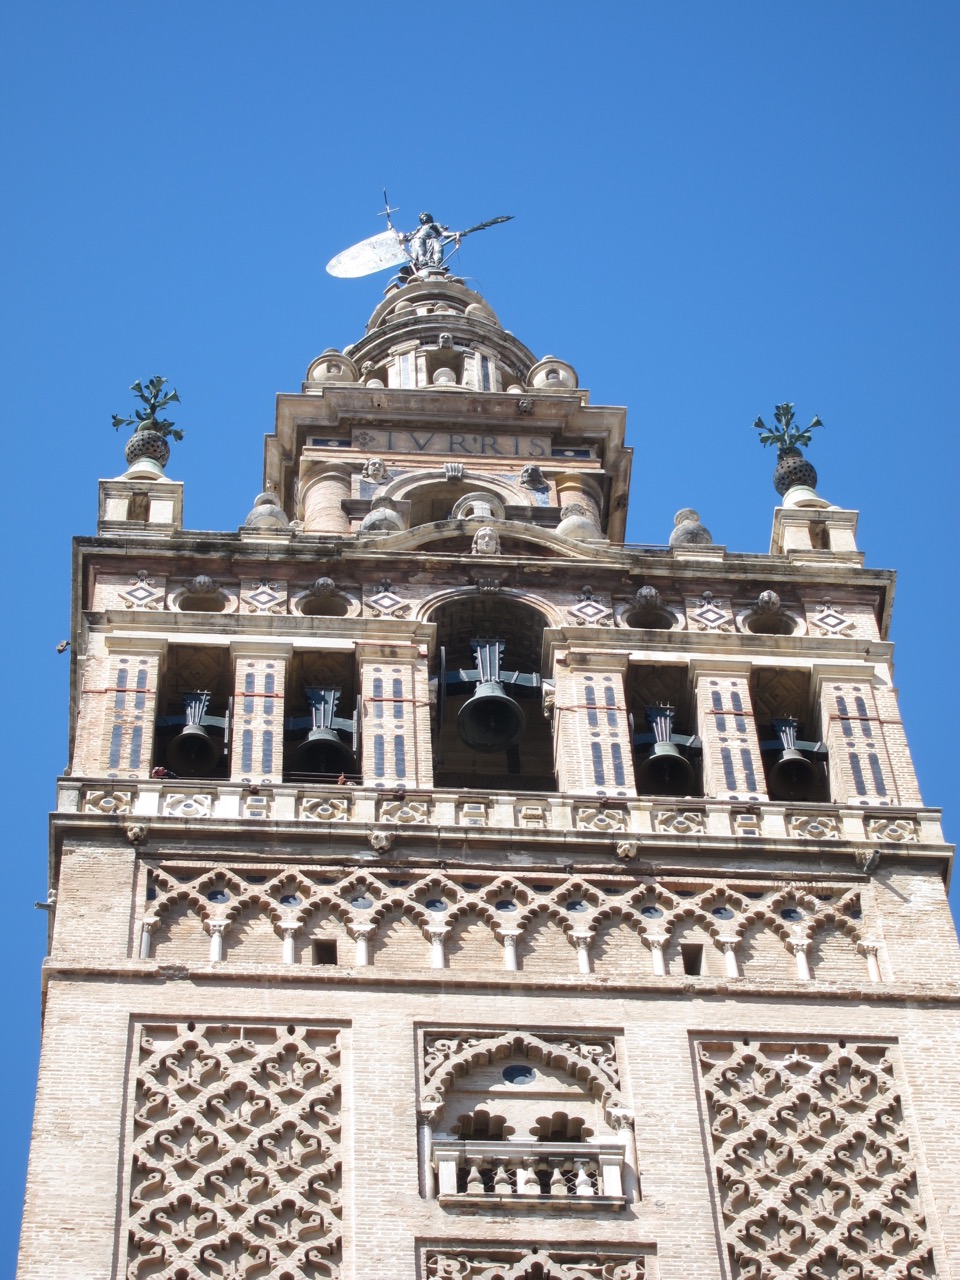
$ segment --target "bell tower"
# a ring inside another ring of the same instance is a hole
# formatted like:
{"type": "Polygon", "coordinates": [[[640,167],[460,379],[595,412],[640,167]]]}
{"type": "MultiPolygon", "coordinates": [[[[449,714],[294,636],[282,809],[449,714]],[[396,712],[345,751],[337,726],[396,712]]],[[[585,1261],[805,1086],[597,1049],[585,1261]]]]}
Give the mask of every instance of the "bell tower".
{"type": "Polygon", "coordinates": [[[814,470],[784,436],[769,553],[727,549],[687,507],[660,546],[624,542],[631,460],[623,409],[592,404],[571,363],[533,353],[503,328],[491,305],[442,265],[446,231],[427,216],[413,237],[397,236],[403,268],[356,343],[315,358],[299,391],[279,395],[261,492],[240,529],[218,533],[184,528],[182,485],[167,478],[164,427],[152,409],[128,445],[126,472],[101,484],[97,536],[76,539],[71,756],[51,825],[52,916],[40,1077],[18,1280],[444,1280],[797,1280],[960,1276],[956,1070],[958,954],[944,889],[952,852],[918,788],[898,710],[888,635],[894,575],[864,566],[853,513],[820,497],[814,470]]]}

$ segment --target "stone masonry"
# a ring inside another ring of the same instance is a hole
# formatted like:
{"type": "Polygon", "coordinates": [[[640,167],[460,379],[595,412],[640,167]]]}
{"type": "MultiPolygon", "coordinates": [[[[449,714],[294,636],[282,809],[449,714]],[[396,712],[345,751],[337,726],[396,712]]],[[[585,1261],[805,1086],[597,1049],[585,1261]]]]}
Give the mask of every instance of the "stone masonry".
{"type": "Polygon", "coordinates": [[[592,405],[569,363],[535,356],[503,327],[486,301],[441,270],[389,289],[358,343],[316,358],[299,392],[281,395],[265,456],[265,491],[238,532],[185,531],[181,486],[143,459],[101,486],[98,534],[75,543],[72,755],[52,820],[50,871],[56,906],[44,976],[44,1034],[18,1280],[865,1280],[960,1277],[960,956],[944,893],[952,852],[919,791],[898,711],[888,636],[893,574],[865,567],[855,541],[856,515],[796,487],[776,510],[769,555],[718,546],[686,510],[668,547],[624,544],[631,460],[622,409],[592,405]]]}

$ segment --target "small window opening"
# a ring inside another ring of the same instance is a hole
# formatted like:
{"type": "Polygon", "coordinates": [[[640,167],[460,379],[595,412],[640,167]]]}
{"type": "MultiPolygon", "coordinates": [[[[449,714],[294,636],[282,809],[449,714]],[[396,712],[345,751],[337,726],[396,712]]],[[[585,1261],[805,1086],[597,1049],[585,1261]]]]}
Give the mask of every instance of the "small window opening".
{"type": "Polygon", "coordinates": [[[684,974],[691,976],[701,976],[703,971],[703,955],[704,949],[702,944],[685,943],[680,945],[680,951],[684,974]]]}
{"type": "Polygon", "coordinates": [[[313,942],[313,950],[314,964],[319,965],[337,965],[338,961],[337,948],[337,942],[324,940],[313,942]]]}
{"type": "Polygon", "coordinates": [[[134,491],[130,496],[128,503],[127,520],[147,522],[149,514],[149,493],[145,491],[134,491]]]}
{"type": "Polygon", "coordinates": [[[812,521],[809,525],[809,533],[812,548],[818,550],[830,550],[829,531],[826,524],[820,521],[812,521]]]}

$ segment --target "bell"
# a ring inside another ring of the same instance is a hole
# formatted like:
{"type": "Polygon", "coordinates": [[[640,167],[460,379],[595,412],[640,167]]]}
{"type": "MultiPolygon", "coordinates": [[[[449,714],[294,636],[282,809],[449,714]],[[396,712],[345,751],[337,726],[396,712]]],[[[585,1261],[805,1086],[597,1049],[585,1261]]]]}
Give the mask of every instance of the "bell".
{"type": "Polygon", "coordinates": [[[338,719],[335,714],[340,692],[338,688],[309,686],[304,690],[311,717],[312,726],[306,737],[297,747],[294,754],[294,770],[299,773],[322,774],[338,776],[342,773],[357,773],[357,762],[354,753],[343,741],[334,724],[348,726],[349,722],[338,719]]]}
{"type": "Polygon", "coordinates": [[[472,696],[463,704],[458,714],[458,730],[461,738],[468,747],[481,752],[503,752],[519,743],[525,730],[525,717],[518,703],[507,694],[499,680],[485,680],[478,683],[472,696]]]}
{"type": "Polygon", "coordinates": [[[183,695],[185,728],[168,744],[166,758],[169,767],[182,777],[206,777],[216,772],[222,755],[222,744],[212,737],[202,723],[210,701],[210,693],[203,691],[191,691],[183,695]]]}
{"type": "Polygon", "coordinates": [[[183,777],[206,777],[216,772],[222,752],[222,745],[211,737],[206,729],[201,725],[187,725],[169,744],[166,751],[166,759],[169,766],[173,771],[183,777]]]}
{"type": "Polygon", "coordinates": [[[771,798],[791,801],[812,799],[818,785],[818,771],[813,762],[796,747],[797,720],[790,716],[773,720],[773,726],[783,748],[774,762],[767,767],[768,790],[771,798]]]}
{"type": "Polygon", "coordinates": [[[654,739],[649,755],[639,764],[636,775],[638,793],[679,796],[692,794],[695,789],[696,774],[692,765],[681,753],[673,740],[674,708],[668,705],[658,705],[645,707],[645,715],[654,739]]]}
{"type": "Polygon", "coordinates": [[[339,775],[343,773],[352,774],[357,772],[356,760],[353,753],[340,738],[336,730],[321,727],[312,729],[296,749],[294,755],[294,771],[300,773],[339,775]]]}
{"type": "Polygon", "coordinates": [[[696,777],[694,768],[673,743],[659,741],[654,743],[650,753],[637,768],[636,781],[638,793],[672,796],[680,796],[694,794],[696,777]]]}

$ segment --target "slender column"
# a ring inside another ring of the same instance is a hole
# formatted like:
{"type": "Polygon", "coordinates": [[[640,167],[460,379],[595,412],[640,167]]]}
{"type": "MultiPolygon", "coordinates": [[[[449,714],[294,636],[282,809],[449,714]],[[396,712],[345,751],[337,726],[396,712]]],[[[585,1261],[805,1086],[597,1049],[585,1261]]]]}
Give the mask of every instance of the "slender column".
{"type": "Polygon", "coordinates": [[[426,1199],[435,1199],[437,1194],[435,1169],[434,1171],[432,1148],[433,1134],[430,1121],[421,1115],[418,1119],[418,1146],[419,1162],[421,1173],[421,1192],[426,1199]]]}
{"type": "Polygon", "coordinates": [[[652,941],[650,945],[651,954],[654,976],[661,977],[666,976],[665,962],[664,958],[662,941],[652,941]]]}
{"type": "Polygon", "coordinates": [[[210,963],[221,963],[223,958],[223,938],[228,925],[228,921],[211,921],[208,926],[210,934],[210,963]]]}
{"type": "Polygon", "coordinates": [[[436,969],[441,969],[445,968],[444,938],[447,931],[444,927],[444,929],[433,929],[429,930],[429,934],[431,947],[431,968],[436,969]]]}
{"type": "Polygon", "coordinates": [[[152,939],[152,935],[159,921],[156,919],[147,919],[142,922],[140,944],[140,958],[146,960],[151,958],[152,939]]]}
{"type": "Polygon", "coordinates": [[[516,949],[516,945],[518,936],[517,932],[505,932],[502,934],[504,949],[504,966],[507,971],[515,972],[518,968],[516,949]]]}
{"type": "Polygon", "coordinates": [[[802,981],[809,981],[811,978],[808,955],[808,943],[805,942],[792,944],[792,949],[796,959],[797,973],[798,979],[802,981]]]}
{"type": "Polygon", "coordinates": [[[589,975],[591,972],[591,966],[589,950],[590,936],[587,934],[574,934],[577,952],[578,966],[580,975],[589,975]]]}
{"type": "Polygon", "coordinates": [[[365,967],[369,966],[369,938],[373,930],[371,925],[361,929],[357,929],[355,934],[356,950],[356,967],[365,967]]]}
{"type": "Polygon", "coordinates": [[[554,670],[556,685],[554,724],[554,750],[559,791],[564,793],[634,798],[636,791],[633,764],[632,739],[624,689],[624,676],[628,663],[627,653],[583,653],[573,650],[559,657],[554,670]]]}
{"type": "Polygon", "coordinates": [[[881,981],[881,975],[878,958],[878,948],[876,944],[865,944],[863,948],[867,964],[868,974],[870,981],[876,983],[881,981]]]}
{"type": "Polygon", "coordinates": [[[299,925],[293,926],[284,926],[282,931],[283,941],[283,954],[282,958],[284,964],[295,964],[295,941],[296,935],[299,930],[299,925]]]}
{"type": "Polygon", "coordinates": [[[735,944],[731,942],[723,942],[723,947],[727,977],[739,979],[740,975],[735,948],[735,944]]]}

